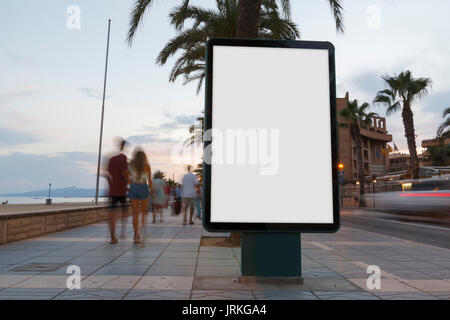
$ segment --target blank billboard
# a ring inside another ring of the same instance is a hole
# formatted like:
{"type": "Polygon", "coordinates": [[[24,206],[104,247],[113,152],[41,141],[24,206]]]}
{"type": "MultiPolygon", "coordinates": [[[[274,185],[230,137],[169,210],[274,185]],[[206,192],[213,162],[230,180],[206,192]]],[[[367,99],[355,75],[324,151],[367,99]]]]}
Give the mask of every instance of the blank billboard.
{"type": "Polygon", "coordinates": [[[210,230],[269,230],[334,231],[338,228],[339,218],[335,173],[336,159],[336,119],[334,65],[334,49],[332,44],[321,42],[213,39],[208,42],[207,51],[206,129],[205,144],[205,227],[210,230]]]}

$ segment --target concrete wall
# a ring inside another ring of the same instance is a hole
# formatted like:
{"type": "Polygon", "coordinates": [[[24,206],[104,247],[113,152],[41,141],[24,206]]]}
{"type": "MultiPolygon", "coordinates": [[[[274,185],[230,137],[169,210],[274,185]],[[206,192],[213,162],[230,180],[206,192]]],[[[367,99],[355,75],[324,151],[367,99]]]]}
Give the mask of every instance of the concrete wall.
{"type": "Polygon", "coordinates": [[[90,224],[106,220],[108,217],[109,208],[105,207],[93,208],[70,210],[22,214],[13,214],[0,216],[0,244],[26,239],[58,231],[90,224]]]}

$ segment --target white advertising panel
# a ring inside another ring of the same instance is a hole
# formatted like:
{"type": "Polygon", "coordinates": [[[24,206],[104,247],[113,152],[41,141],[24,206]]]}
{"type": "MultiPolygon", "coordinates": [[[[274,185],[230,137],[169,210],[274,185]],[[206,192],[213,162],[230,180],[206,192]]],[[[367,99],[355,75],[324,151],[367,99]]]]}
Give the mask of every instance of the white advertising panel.
{"type": "Polygon", "coordinates": [[[315,231],[336,229],[338,221],[334,186],[335,146],[335,126],[334,51],[331,44],[321,43],[313,47],[304,42],[290,41],[255,41],[234,43],[230,40],[212,40],[208,45],[208,60],[206,126],[207,131],[205,149],[206,159],[206,218],[205,225],[208,229],[273,230],[308,229],[315,231]],[[287,46],[270,46],[274,43],[283,43],[287,46]],[[333,54],[330,60],[330,50],[333,54]]]}

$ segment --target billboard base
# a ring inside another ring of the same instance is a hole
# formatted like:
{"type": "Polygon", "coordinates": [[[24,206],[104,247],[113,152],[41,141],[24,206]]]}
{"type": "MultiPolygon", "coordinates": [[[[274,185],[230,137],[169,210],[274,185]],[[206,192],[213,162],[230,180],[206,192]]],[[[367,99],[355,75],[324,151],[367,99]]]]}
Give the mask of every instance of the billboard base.
{"type": "Polygon", "coordinates": [[[256,232],[242,232],[242,238],[241,261],[241,272],[242,276],[239,281],[245,281],[246,277],[262,277],[266,278],[293,277],[298,278],[302,276],[301,267],[301,237],[300,233],[256,232]]]}

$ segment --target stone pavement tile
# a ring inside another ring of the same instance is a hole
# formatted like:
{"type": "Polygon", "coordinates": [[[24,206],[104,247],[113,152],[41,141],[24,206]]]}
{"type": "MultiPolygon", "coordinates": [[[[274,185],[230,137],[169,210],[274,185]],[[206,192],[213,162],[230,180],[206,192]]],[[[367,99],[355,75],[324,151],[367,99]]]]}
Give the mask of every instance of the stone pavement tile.
{"type": "Polygon", "coordinates": [[[169,290],[138,290],[134,289],[129,292],[124,298],[124,300],[188,300],[190,295],[190,291],[188,290],[181,291],[169,290]]]}
{"type": "Polygon", "coordinates": [[[442,270],[442,266],[435,264],[430,263],[426,262],[417,261],[413,262],[399,262],[397,263],[409,269],[424,271],[437,271],[442,270]]]}
{"type": "Polygon", "coordinates": [[[380,298],[384,300],[436,300],[440,298],[433,296],[429,294],[419,292],[415,293],[410,293],[398,292],[394,293],[380,292],[379,293],[375,292],[374,294],[380,298]]]}
{"type": "Polygon", "coordinates": [[[84,289],[74,289],[72,290],[68,290],[59,295],[54,298],[56,300],[119,300],[123,298],[127,292],[127,290],[106,290],[84,289]]]}
{"type": "Polygon", "coordinates": [[[307,291],[291,291],[273,290],[271,291],[254,291],[254,294],[257,300],[315,300],[319,299],[312,293],[307,291]]]}
{"type": "Polygon", "coordinates": [[[197,258],[198,253],[189,251],[188,252],[182,251],[164,251],[160,256],[160,258],[197,258]]]}
{"type": "Polygon", "coordinates": [[[200,246],[200,250],[199,248],[200,253],[203,252],[219,252],[230,253],[232,254],[234,248],[226,247],[216,247],[204,246],[200,246]]]}
{"type": "Polygon", "coordinates": [[[396,277],[406,279],[434,279],[436,278],[424,272],[417,271],[411,270],[394,270],[390,272],[386,270],[382,269],[381,268],[381,272],[382,276],[384,271],[388,272],[396,277]]]}
{"type": "Polygon", "coordinates": [[[428,293],[440,299],[445,300],[450,300],[450,291],[448,292],[430,292],[428,293]]]}
{"type": "Polygon", "coordinates": [[[154,263],[155,266],[195,266],[197,263],[197,259],[194,257],[190,258],[158,258],[154,263]]]}
{"type": "Polygon", "coordinates": [[[194,290],[237,290],[268,291],[277,290],[312,291],[318,290],[319,291],[348,291],[352,292],[359,291],[364,291],[345,279],[322,279],[304,278],[304,284],[274,283],[258,283],[254,282],[250,283],[239,283],[238,281],[239,275],[236,276],[196,276],[193,285],[194,290]]]}
{"type": "Polygon", "coordinates": [[[64,264],[72,259],[68,258],[58,257],[34,257],[36,258],[32,258],[25,261],[24,264],[32,264],[30,263],[37,264],[44,264],[49,263],[60,264],[64,264]]]}
{"type": "Polygon", "coordinates": [[[187,276],[143,276],[138,282],[133,289],[148,290],[191,290],[194,278],[187,276]]]}
{"type": "Polygon", "coordinates": [[[329,278],[342,278],[342,276],[338,273],[330,271],[320,271],[322,270],[316,271],[312,270],[308,270],[306,271],[302,271],[302,276],[305,278],[318,278],[322,279],[329,278]]]}
{"type": "Polygon", "coordinates": [[[113,261],[113,259],[111,258],[77,258],[70,261],[70,263],[74,265],[85,266],[99,266],[99,267],[107,264],[113,261]]]}
{"type": "Polygon", "coordinates": [[[153,266],[144,274],[147,276],[193,276],[195,272],[195,267],[177,266],[153,266]]]}
{"type": "Polygon", "coordinates": [[[174,247],[172,246],[168,246],[165,250],[165,252],[188,252],[197,253],[198,251],[198,246],[196,247],[186,247],[178,246],[174,247]]]}
{"type": "Polygon", "coordinates": [[[137,283],[141,276],[137,275],[98,275],[94,274],[86,278],[81,280],[81,287],[84,289],[130,289],[137,283]]]}
{"type": "Polygon", "coordinates": [[[236,277],[241,275],[241,271],[240,267],[235,266],[227,267],[215,267],[197,266],[196,272],[196,276],[215,276],[219,277],[224,276],[236,276],[236,277]]]}
{"type": "Polygon", "coordinates": [[[7,288],[16,285],[33,277],[33,275],[0,275],[0,289],[3,288],[7,288]]]}
{"type": "Polygon", "coordinates": [[[408,279],[409,280],[404,280],[405,283],[418,289],[425,292],[450,292],[450,278],[449,280],[445,279],[434,279],[430,280],[408,279]]]}
{"type": "Polygon", "coordinates": [[[367,288],[367,278],[363,279],[349,279],[349,282],[350,281],[362,289],[366,291],[379,292],[418,292],[420,291],[416,288],[410,285],[408,285],[395,279],[385,278],[381,277],[381,289],[372,289],[372,290],[367,288]]]}
{"type": "Polygon", "coordinates": [[[320,300],[379,300],[379,298],[371,293],[367,292],[332,292],[314,291],[314,294],[318,296],[320,300]]]}
{"type": "Polygon", "coordinates": [[[63,288],[57,289],[41,289],[19,288],[8,288],[0,291],[0,300],[50,300],[64,290],[63,288]]]}
{"type": "Polygon", "coordinates": [[[99,275],[143,275],[146,271],[148,268],[148,266],[114,266],[108,265],[98,270],[93,274],[94,276],[99,275]]]}
{"type": "MultiPolygon", "coordinates": [[[[151,257],[147,258],[136,258],[124,257],[120,257],[105,265],[114,266],[143,266],[149,266],[154,263],[154,262],[156,258],[151,257]]],[[[98,266],[102,266],[101,264],[98,266]]]]}
{"type": "Polygon", "coordinates": [[[441,261],[433,262],[438,265],[439,265],[448,269],[450,269],[450,260],[444,260],[446,261],[441,261]]]}
{"type": "Polygon", "coordinates": [[[203,259],[199,258],[198,260],[198,264],[196,264],[200,267],[239,267],[239,264],[237,260],[236,259],[232,260],[231,259],[225,260],[207,259],[203,259]]]}
{"type": "Polygon", "coordinates": [[[236,259],[236,256],[231,252],[227,251],[223,252],[224,251],[218,252],[211,251],[203,252],[205,251],[200,251],[199,256],[200,259],[209,259],[226,260],[230,260],[236,259]]]}
{"type": "MultiPolygon", "coordinates": [[[[91,274],[98,270],[101,267],[99,266],[79,266],[80,268],[81,274],[82,276],[86,276],[91,274]]],[[[70,263],[65,266],[54,271],[52,271],[41,273],[44,275],[64,275],[68,276],[67,269],[71,264],[70,263]]]]}
{"type": "Polygon", "coordinates": [[[66,284],[68,277],[67,275],[63,276],[64,275],[37,275],[24,281],[15,284],[10,287],[17,288],[37,288],[35,289],[44,288],[66,288],[67,286],[66,284]]]}
{"type": "Polygon", "coordinates": [[[192,300],[255,300],[255,298],[251,291],[226,291],[204,290],[193,290],[192,293],[192,300]]]}
{"type": "Polygon", "coordinates": [[[438,279],[450,279],[450,270],[448,269],[444,269],[446,270],[434,271],[428,272],[430,271],[425,271],[425,273],[433,278],[438,279]]]}

